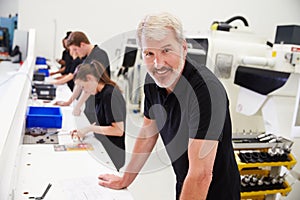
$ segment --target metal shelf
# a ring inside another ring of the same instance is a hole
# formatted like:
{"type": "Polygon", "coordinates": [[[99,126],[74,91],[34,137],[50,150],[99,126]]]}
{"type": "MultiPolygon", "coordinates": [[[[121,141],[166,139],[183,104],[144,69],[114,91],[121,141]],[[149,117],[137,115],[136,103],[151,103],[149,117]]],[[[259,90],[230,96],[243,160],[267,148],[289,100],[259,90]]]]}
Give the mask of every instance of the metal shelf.
{"type": "Polygon", "coordinates": [[[240,171],[245,168],[265,167],[277,167],[284,166],[288,169],[290,170],[291,169],[295,166],[296,162],[297,162],[294,156],[290,153],[288,156],[289,161],[279,162],[267,162],[251,163],[247,163],[241,162],[241,161],[238,155],[239,152],[235,152],[235,156],[238,166],[239,171],[240,171]]]}
{"type": "Polygon", "coordinates": [[[284,188],[280,189],[268,190],[255,191],[247,192],[241,192],[241,198],[242,200],[247,199],[258,200],[262,199],[261,200],[265,199],[266,194],[267,195],[271,195],[279,193],[281,193],[282,196],[287,196],[290,191],[291,191],[291,187],[286,180],[284,183],[284,188]]]}

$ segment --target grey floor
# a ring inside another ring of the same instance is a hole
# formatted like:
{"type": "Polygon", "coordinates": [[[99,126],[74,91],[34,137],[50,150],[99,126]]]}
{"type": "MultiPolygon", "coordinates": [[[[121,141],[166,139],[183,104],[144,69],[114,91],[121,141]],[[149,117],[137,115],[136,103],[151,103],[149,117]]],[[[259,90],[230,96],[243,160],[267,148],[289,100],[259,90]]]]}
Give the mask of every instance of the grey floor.
{"type": "MultiPolygon", "coordinates": [[[[157,145],[143,169],[136,179],[128,189],[130,190],[135,200],[173,200],[175,196],[175,178],[171,167],[170,162],[165,153],[161,140],[159,140],[157,145]]],[[[130,159],[130,152],[132,151],[135,139],[142,122],[142,114],[137,114],[130,111],[128,113],[126,147],[128,152],[127,159],[130,159]]],[[[300,181],[296,180],[290,173],[287,177],[288,182],[292,185],[292,191],[286,196],[277,195],[277,200],[300,200],[300,181]]],[[[294,143],[292,150],[293,154],[299,162],[300,160],[300,138],[293,139],[294,143]]],[[[300,165],[298,162],[293,169],[295,172],[300,172],[300,165]]]]}

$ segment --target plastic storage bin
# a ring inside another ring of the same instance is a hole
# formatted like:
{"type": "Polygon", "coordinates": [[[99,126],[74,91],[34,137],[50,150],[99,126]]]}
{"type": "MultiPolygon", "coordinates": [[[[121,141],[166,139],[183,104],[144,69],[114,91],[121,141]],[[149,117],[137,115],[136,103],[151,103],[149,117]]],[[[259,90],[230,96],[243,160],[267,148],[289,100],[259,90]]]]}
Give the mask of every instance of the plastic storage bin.
{"type": "Polygon", "coordinates": [[[47,69],[38,69],[37,73],[42,74],[46,75],[45,76],[45,77],[49,77],[49,70],[47,69]]]}
{"type": "Polygon", "coordinates": [[[36,65],[46,65],[46,58],[42,57],[36,57],[36,65]]]}
{"type": "Polygon", "coordinates": [[[36,92],[38,96],[38,99],[42,99],[53,100],[56,96],[56,86],[55,86],[52,84],[39,84],[35,83],[33,87],[36,89],[36,92]]]}
{"type": "Polygon", "coordinates": [[[36,127],[49,128],[61,128],[62,126],[62,115],[60,107],[43,107],[29,106],[27,111],[26,122],[26,128],[36,127]]]}

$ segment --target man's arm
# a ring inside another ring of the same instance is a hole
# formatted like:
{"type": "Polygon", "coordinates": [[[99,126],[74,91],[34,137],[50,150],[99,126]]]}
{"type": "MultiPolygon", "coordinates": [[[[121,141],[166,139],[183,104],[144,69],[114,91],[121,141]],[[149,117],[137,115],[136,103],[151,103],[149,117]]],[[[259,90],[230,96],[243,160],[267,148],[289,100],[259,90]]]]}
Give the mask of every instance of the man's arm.
{"type": "Polygon", "coordinates": [[[131,159],[122,177],[117,176],[110,174],[99,175],[99,185],[100,185],[114,189],[122,189],[128,187],[134,180],[144,165],[156,143],[158,138],[158,133],[155,121],[148,119],[144,117],[143,125],[139,132],[138,138],[136,140],[131,159]]]}
{"type": "Polygon", "coordinates": [[[74,77],[73,73],[70,73],[68,74],[62,78],[57,80],[55,80],[51,83],[57,85],[61,85],[66,83],[74,78],[74,77]]]}
{"type": "Polygon", "coordinates": [[[94,123],[87,126],[83,128],[76,130],[72,131],[73,135],[74,134],[76,133],[82,140],[85,137],[87,133],[92,132],[98,134],[110,136],[119,136],[119,137],[123,136],[124,132],[124,122],[122,121],[118,122],[114,122],[109,126],[101,126],[97,125],[94,123]]]}
{"type": "Polygon", "coordinates": [[[64,72],[66,67],[64,66],[62,67],[58,70],[54,72],[50,72],[50,76],[60,73],[63,73],[64,72]]]}
{"type": "Polygon", "coordinates": [[[80,95],[82,90],[81,87],[80,87],[75,84],[73,90],[72,96],[67,100],[69,101],[57,101],[53,104],[56,105],[63,106],[67,106],[71,105],[72,102],[80,95]]]}
{"type": "Polygon", "coordinates": [[[218,145],[218,141],[194,139],[190,139],[189,144],[188,150],[189,162],[189,170],[184,182],[182,190],[180,197],[180,200],[204,200],[206,199],[209,188],[212,178],[213,174],[212,173],[218,145]]]}
{"type": "Polygon", "coordinates": [[[82,93],[79,98],[76,104],[73,109],[73,115],[78,116],[79,116],[81,112],[81,108],[88,98],[89,98],[90,94],[86,93],[87,92],[82,91],[82,93]]]}

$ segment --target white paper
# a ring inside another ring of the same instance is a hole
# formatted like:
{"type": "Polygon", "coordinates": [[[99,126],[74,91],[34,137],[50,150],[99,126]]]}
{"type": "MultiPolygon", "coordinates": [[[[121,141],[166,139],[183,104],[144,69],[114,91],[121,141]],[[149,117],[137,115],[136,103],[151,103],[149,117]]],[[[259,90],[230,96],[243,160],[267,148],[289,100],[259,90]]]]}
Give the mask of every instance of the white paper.
{"type": "Polygon", "coordinates": [[[105,200],[121,200],[119,199],[125,200],[132,199],[131,195],[128,194],[128,191],[120,190],[115,190],[103,187],[99,185],[98,184],[98,178],[96,177],[81,177],[79,178],[75,178],[62,181],[61,183],[63,191],[68,200],[100,200],[98,199],[105,200]]]}

